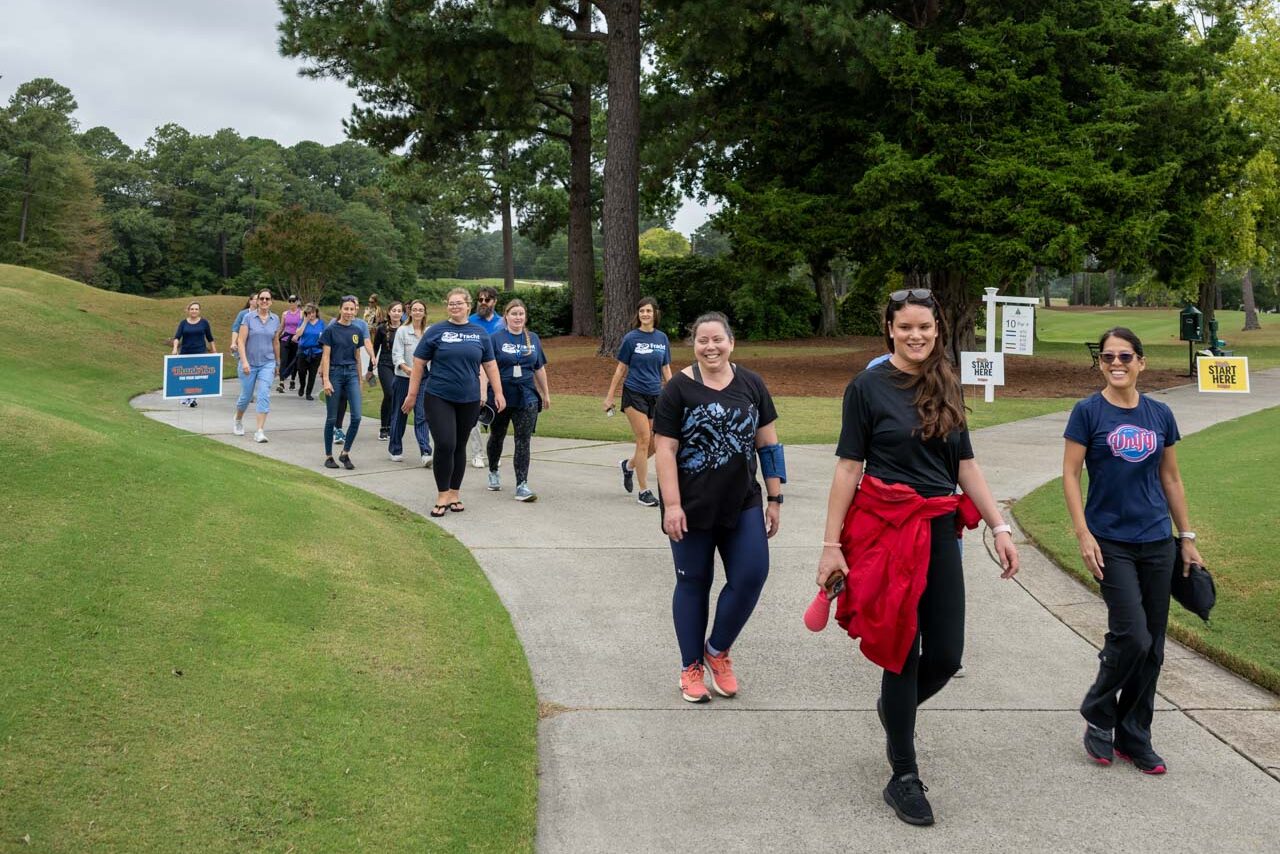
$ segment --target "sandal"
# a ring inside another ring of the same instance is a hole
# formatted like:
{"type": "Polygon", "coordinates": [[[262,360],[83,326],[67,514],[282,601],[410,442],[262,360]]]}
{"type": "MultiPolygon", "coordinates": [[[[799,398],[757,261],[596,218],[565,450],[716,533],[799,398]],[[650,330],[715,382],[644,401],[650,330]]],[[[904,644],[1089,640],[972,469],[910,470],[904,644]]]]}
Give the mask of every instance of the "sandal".
{"type": "Polygon", "coordinates": [[[439,518],[445,516],[448,511],[448,505],[436,504],[429,513],[430,517],[435,518],[439,518]]]}
{"type": "Polygon", "coordinates": [[[464,512],[466,508],[461,501],[454,501],[447,505],[449,511],[456,513],[464,512]]]}

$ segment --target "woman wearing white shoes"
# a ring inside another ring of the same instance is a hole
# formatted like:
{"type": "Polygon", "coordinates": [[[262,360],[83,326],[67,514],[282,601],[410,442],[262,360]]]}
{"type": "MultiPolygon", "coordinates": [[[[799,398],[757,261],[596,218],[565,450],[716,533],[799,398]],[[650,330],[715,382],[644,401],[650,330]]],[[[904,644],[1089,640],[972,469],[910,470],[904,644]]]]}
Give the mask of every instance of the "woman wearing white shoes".
{"type": "Polygon", "coordinates": [[[714,692],[723,697],[734,697],[740,688],[728,653],[753,612],[769,571],[768,539],[779,531],[785,464],[775,427],[777,412],[761,377],[730,362],[735,339],[725,315],[712,311],[699,317],[691,329],[695,361],[668,383],[658,403],[654,427],[663,530],[669,537],[676,570],[673,616],[681,658],[680,688],[683,699],[697,704],[711,699],[704,681],[708,670],[714,692]],[[717,600],[711,631],[707,632],[715,553],[720,553],[727,580],[717,600]],[[768,498],[762,496],[757,474],[758,455],[768,498]]]}
{"type": "Polygon", "coordinates": [[[646,296],[639,301],[636,313],[635,328],[624,336],[617,354],[617,366],[604,402],[604,412],[612,414],[617,388],[622,385],[621,411],[627,416],[635,441],[635,450],[631,458],[619,461],[624,491],[631,493],[634,487],[633,480],[639,483],[638,503],[647,506],[658,506],[658,500],[647,486],[648,459],[655,454],[652,439],[657,402],[664,384],[672,377],[669,339],[666,334],[656,328],[661,316],[655,299],[646,296]]]}
{"type": "Polygon", "coordinates": [[[239,374],[241,382],[241,392],[237,400],[233,432],[239,436],[244,435],[243,416],[251,398],[256,397],[256,430],[253,439],[259,443],[266,443],[265,425],[270,408],[270,392],[279,375],[281,323],[279,317],[270,311],[272,304],[271,290],[263,288],[257,295],[257,309],[243,318],[238,334],[239,374]]]}

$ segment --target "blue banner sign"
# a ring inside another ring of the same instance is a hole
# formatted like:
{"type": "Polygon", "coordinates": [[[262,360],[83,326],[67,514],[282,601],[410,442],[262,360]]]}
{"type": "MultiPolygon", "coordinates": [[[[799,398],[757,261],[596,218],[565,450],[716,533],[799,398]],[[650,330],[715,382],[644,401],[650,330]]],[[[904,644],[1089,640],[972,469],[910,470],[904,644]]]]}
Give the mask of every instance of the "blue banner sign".
{"type": "Polygon", "coordinates": [[[193,355],[165,355],[163,391],[165,399],[217,397],[222,395],[222,353],[193,355]]]}

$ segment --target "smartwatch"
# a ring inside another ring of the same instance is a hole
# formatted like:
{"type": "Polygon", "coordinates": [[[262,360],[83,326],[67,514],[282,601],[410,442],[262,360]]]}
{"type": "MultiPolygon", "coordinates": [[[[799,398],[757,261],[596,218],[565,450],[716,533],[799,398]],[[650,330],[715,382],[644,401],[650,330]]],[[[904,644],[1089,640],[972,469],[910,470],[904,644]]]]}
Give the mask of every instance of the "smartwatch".
{"type": "Polygon", "coordinates": [[[780,494],[774,496],[770,495],[766,497],[768,502],[776,503],[780,505],[784,503],[784,495],[780,494]]]}

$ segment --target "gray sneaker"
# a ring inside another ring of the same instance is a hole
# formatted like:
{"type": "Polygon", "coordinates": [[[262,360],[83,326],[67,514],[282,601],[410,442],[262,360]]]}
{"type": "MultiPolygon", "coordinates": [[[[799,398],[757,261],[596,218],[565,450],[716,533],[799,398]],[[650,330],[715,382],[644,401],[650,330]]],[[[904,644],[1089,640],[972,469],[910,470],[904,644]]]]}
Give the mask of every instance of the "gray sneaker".
{"type": "Polygon", "coordinates": [[[427,468],[431,468],[433,463],[433,456],[430,452],[421,454],[420,459],[423,467],[427,468]]]}
{"type": "Polygon", "coordinates": [[[488,472],[487,490],[492,491],[501,491],[501,481],[499,472],[493,471],[488,472]]]}
{"type": "Polygon", "coordinates": [[[654,507],[659,506],[659,501],[651,490],[644,490],[638,494],[637,499],[639,504],[649,507],[654,507]]]}
{"type": "Polygon", "coordinates": [[[237,436],[245,436],[245,431],[243,422],[239,420],[235,420],[233,423],[233,434],[237,436]]]}
{"type": "Polygon", "coordinates": [[[532,502],[537,500],[537,495],[530,488],[526,481],[517,485],[514,495],[515,500],[523,502],[532,502]]]}

